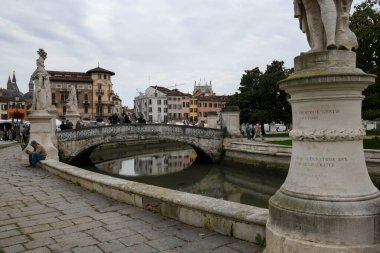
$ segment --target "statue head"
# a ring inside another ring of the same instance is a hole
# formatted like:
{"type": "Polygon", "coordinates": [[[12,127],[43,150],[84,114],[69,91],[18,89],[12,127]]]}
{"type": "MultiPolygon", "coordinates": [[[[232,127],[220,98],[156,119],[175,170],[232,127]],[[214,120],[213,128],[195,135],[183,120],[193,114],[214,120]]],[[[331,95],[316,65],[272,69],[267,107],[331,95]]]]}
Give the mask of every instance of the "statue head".
{"type": "Polygon", "coordinates": [[[44,59],[48,58],[47,57],[47,53],[43,50],[45,49],[40,48],[37,52],[40,56],[41,57],[44,59]]]}

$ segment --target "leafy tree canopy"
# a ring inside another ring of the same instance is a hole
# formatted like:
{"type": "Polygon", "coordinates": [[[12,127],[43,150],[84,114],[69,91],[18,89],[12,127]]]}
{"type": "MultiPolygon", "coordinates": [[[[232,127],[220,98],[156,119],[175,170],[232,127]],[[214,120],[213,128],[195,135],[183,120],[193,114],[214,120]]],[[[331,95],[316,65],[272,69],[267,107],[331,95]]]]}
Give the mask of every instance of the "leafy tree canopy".
{"type": "Polygon", "coordinates": [[[356,35],[358,39],[359,47],[357,51],[357,67],[368,73],[377,75],[376,82],[375,84],[368,87],[363,93],[366,97],[363,102],[363,118],[370,120],[380,119],[380,0],[365,0],[364,2],[354,7],[354,11],[351,17],[351,21],[350,28],[356,35]]]}
{"type": "Polygon", "coordinates": [[[288,95],[283,91],[279,89],[278,82],[288,77],[292,70],[284,68],[284,62],[275,60],[269,66],[268,64],[265,72],[261,72],[259,68],[257,67],[251,70],[246,70],[241,79],[239,90],[229,99],[229,105],[235,105],[240,107],[240,116],[241,122],[248,122],[252,123],[258,121],[262,123],[278,122],[291,123],[291,109],[290,105],[287,101],[288,95]]]}

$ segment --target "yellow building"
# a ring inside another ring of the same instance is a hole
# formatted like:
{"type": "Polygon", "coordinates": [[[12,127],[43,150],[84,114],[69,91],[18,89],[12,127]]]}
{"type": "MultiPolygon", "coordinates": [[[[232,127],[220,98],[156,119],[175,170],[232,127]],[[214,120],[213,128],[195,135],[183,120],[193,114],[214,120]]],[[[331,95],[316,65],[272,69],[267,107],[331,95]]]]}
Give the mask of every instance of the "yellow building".
{"type": "Polygon", "coordinates": [[[189,119],[190,123],[192,123],[193,124],[198,122],[197,115],[197,105],[198,101],[196,97],[194,96],[193,95],[190,99],[190,110],[189,117],[190,115],[189,119]]]}
{"type": "Polygon", "coordinates": [[[52,96],[52,101],[57,109],[58,118],[65,119],[66,111],[66,103],[72,84],[76,87],[78,103],[78,111],[82,119],[87,120],[107,121],[109,116],[112,116],[114,104],[114,98],[113,85],[110,77],[116,74],[115,73],[105,69],[98,67],[85,72],[49,71],[48,72],[50,77],[52,96]]]}

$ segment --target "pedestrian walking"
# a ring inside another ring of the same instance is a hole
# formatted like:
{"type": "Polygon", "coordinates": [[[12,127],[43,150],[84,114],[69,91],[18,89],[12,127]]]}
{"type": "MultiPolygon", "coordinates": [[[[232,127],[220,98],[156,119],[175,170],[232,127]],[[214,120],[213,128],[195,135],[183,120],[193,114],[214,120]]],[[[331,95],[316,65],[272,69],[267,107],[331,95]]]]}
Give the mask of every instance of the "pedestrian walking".
{"type": "Polygon", "coordinates": [[[260,136],[263,141],[264,139],[262,135],[260,122],[257,122],[257,123],[254,128],[255,132],[253,139],[254,141],[256,137],[256,136],[260,136]]]}

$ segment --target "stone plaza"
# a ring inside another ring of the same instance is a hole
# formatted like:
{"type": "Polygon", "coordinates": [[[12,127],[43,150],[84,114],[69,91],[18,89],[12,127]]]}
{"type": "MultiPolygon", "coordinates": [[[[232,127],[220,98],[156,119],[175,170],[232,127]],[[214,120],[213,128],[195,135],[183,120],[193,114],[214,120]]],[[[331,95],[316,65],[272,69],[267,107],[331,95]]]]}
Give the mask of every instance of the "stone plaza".
{"type": "Polygon", "coordinates": [[[17,145],[0,148],[0,154],[2,158],[0,162],[0,214],[0,247],[5,252],[127,252],[131,253],[156,252],[172,253],[177,252],[245,252],[249,253],[260,252],[259,247],[252,243],[221,235],[205,229],[193,227],[134,206],[118,202],[64,180],[40,168],[31,169],[21,166],[21,148],[17,145]]]}

